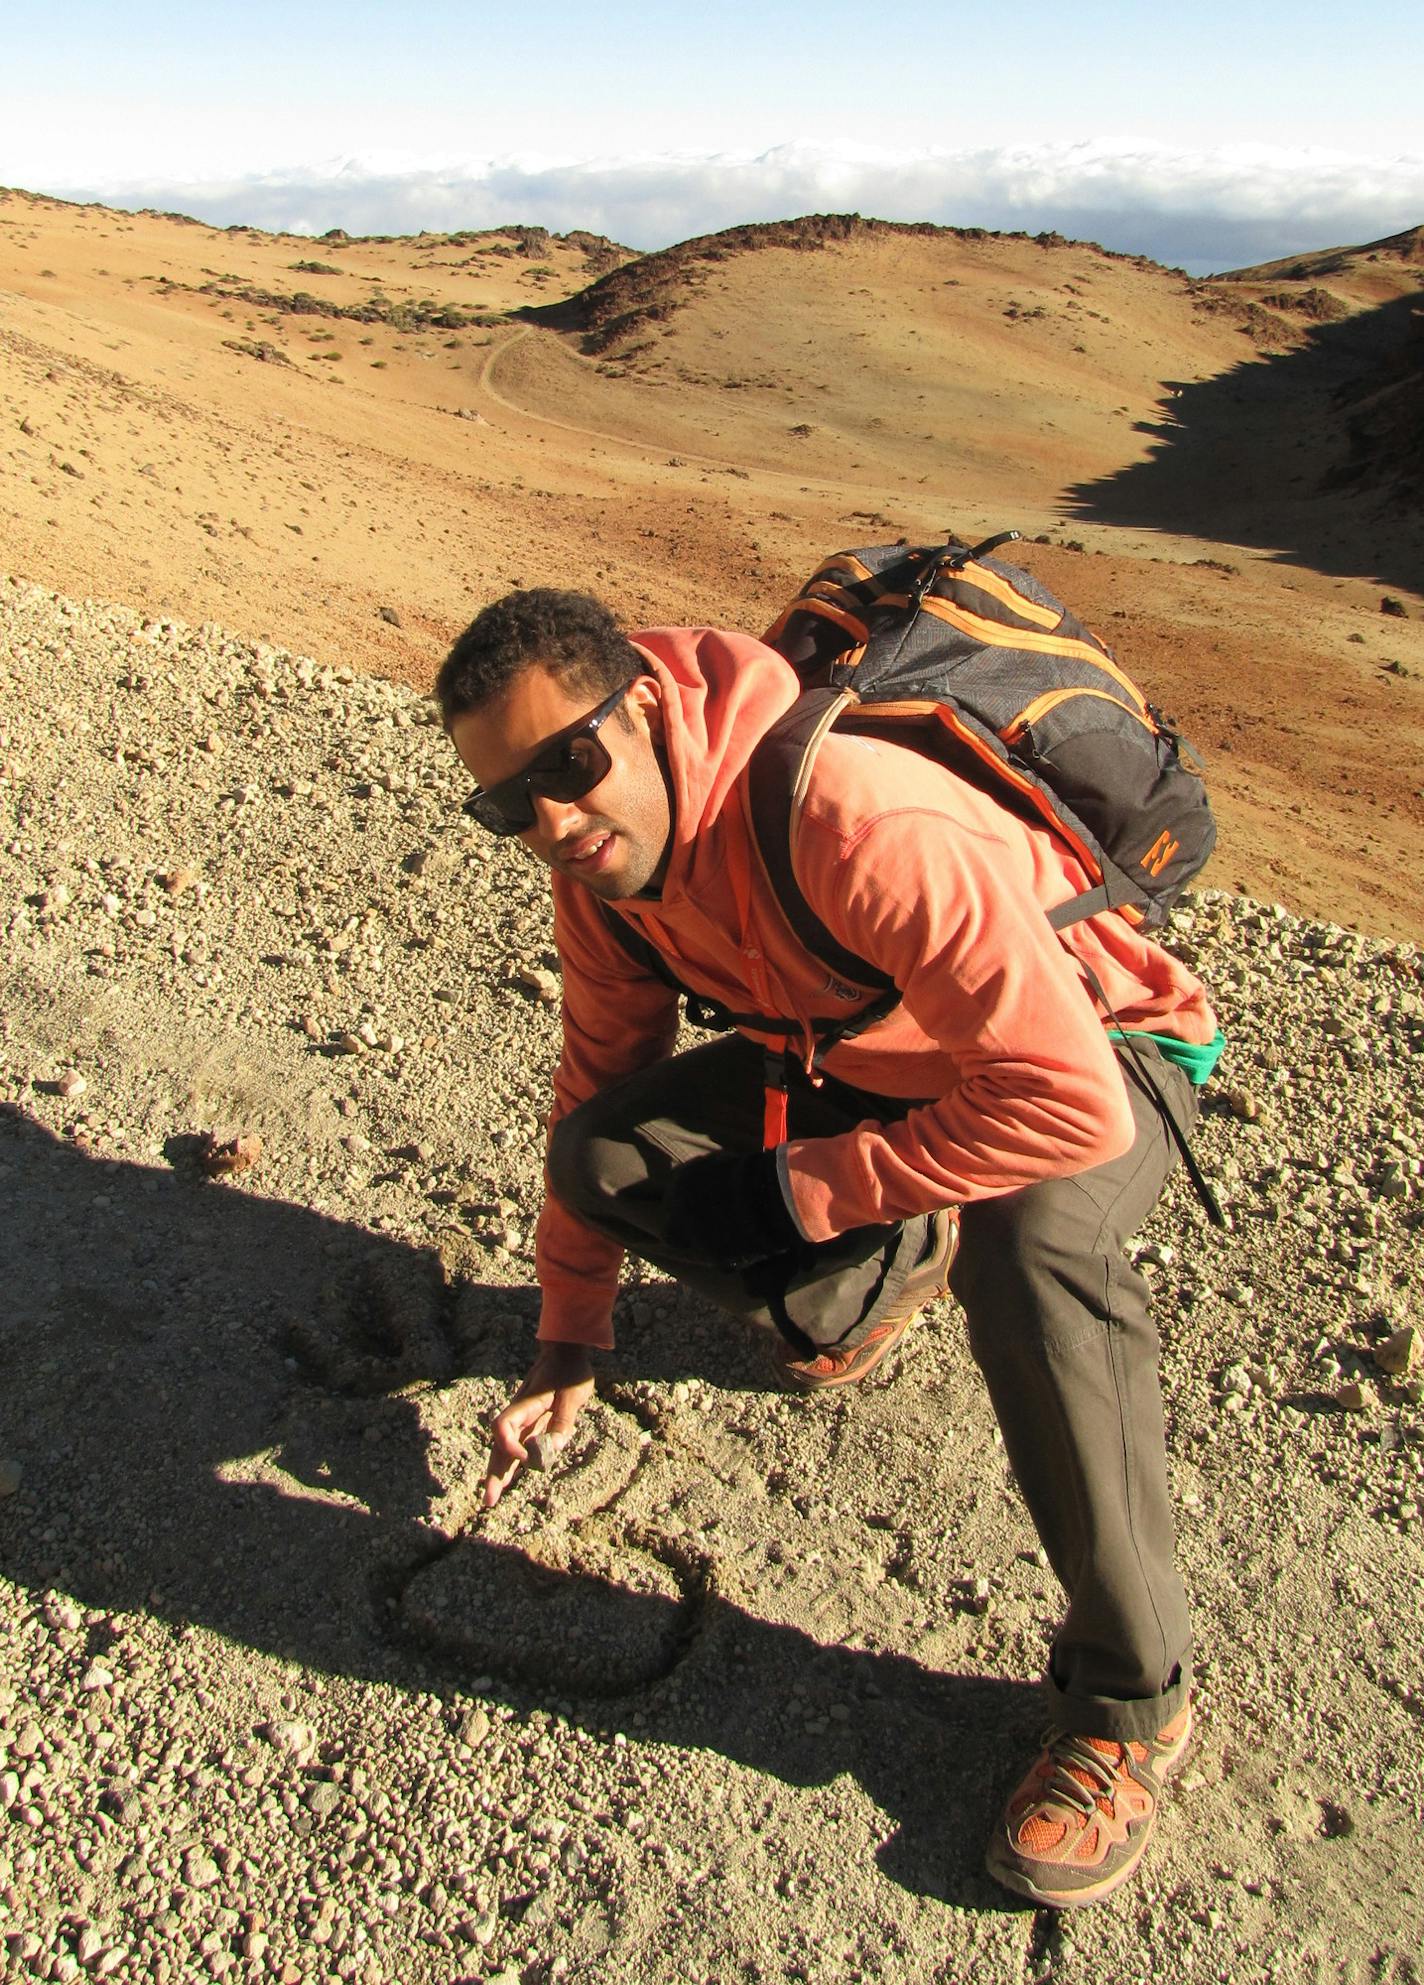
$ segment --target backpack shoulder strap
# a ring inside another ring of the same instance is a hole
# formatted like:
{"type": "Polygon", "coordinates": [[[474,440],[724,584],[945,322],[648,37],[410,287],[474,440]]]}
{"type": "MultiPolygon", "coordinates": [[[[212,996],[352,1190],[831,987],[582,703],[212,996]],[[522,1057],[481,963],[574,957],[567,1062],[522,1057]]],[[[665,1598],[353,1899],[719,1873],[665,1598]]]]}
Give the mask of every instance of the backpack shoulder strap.
{"type": "Polygon", "coordinates": [[[857,700],[852,692],[830,688],[807,690],[758,743],[749,761],[746,793],[754,845],[772,894],[788,926],[804,948],[838,977],[884,994],[895,989],[891,976],[843,946],[807,903],[796,878],[794,866],[795,833],[818,747],[843,711],[857,700]]]}

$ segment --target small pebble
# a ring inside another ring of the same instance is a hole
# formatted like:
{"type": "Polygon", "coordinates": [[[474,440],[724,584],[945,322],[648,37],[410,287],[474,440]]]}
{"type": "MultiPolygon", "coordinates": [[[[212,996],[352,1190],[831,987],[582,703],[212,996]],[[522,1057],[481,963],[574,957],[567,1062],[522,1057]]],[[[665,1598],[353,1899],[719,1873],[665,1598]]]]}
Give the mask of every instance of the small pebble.
{"type": "Polygon", "coordinates": [[[39,1725],[35,1720],[31,1719],[24,1724],[11,1744],[13,1755],[22,1759],[29,1759],[38,1754],[43,1745],[43,1734],[39,1725]]]}
{"type": "Polygon", "coordinates": [[[221,1874],[216,1862],[211,1856],[197,1849],[189,1849],[183,1860],[183,1880],[189,1888],[204,1889],[217,1885],[221,1878],[221,1874]]]}
{"type": "Polygon", "coordinates": [[[557,1005],[561,995],[561,980],[556,973],[540,967],[521,967],[516,975],[518,982],[527,989],[533,991],[543,1004],[557,1005]]]}
{"type": "Polygon", "coordinates": [[[1373,1350],[1373,1361],[1382,1372],[1392,1376],[1401,1376],[1411,1371],[1418,1355],[1419,1346],[1418,1333],[1413,1325],[1406,1325],[1393,1333],[1373,1350]]]}
{"type": "Polygon", "coordinates": [[[476,1748],[486,1740],[492,1727],[487,1711],[482,1707],[476,1706],[462,1720],[458,1732],[460,1741],[472,1748],[476,1748]]]}
{"type": "Polygon", "coordinates": [[[293,1757],[300,1757],[310,1752],[315,1746],[315,1733],[309,1724],[295,1720],[276,1720],[266,1725],[262,1733],[274,1747],[293,1757]]]}
{"type": "Polygon", "coordinates": [[[225,1137],[218,1132],[207,1132],[199,1154],[199,1163],[203,1171],[211,1178],[240,1174],[252,1168],[262,1156],[262,1141],[255,1133],[238,1132],[225,1137]]]}

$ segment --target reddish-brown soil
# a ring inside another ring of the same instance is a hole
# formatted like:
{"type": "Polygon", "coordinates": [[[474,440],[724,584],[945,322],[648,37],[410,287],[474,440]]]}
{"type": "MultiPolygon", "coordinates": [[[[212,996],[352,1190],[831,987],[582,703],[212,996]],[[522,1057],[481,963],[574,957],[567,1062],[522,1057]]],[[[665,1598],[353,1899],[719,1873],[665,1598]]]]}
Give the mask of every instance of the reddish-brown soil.
{"type": "Polygon", "coordinates": [[[600,591],[634,624],[694,619],[759,629],[822,552],[848,544],[1019,527],[1026,561],[1108,640],[1205,753],[1224,828],[1211,879],[1384,935],[1424,935],[1418,852],[1424,820],[1424,516],[1419,509],[1417,348],[1409,328],[1420,285],[1420,233],[1206,283],[1083,244],[833,219],[740,230],[641,261],[594,237],[529,232],[318,243],[10,194],[0,194],[0,482],[6,567],[59,588],[267,636],[285,646],[428,685],[445,644],[483,602],[514,584],[563,583],[600,591]]]}

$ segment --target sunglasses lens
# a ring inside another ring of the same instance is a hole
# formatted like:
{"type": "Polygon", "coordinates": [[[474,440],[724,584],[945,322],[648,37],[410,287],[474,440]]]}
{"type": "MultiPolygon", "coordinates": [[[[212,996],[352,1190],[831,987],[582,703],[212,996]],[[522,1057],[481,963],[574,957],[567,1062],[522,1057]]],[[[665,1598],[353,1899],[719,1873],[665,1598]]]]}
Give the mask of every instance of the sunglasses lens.
{"type": "Polygon", "coordinates": [[[526,831],[536,823],[532,797],[536,794],[563,804],[581,798],[607,776],[613,762],[596,734],[586,733],[564,741],[520,776],[486,791],[477,792],[465,804],[465,811],[482,826],[497,836],[512,836],[526,831]]]}
{"type": "Polygon", "coordinates": [[[587,733],[572,738],[561,746],[556,757],[531,769],[527,780],[531,790],[562,804],[582,797],[606,777],[612,765],[609,755],[596,734],[587,733]]]}
{"type": "Polygon", "coordinates": [[[534,817],[525,783],[521,779],[507,787],[478,792],[465,802],[463,811],[493,835],[504,837],[515,835],[533,825],[534,817]]]}
{"type": "Polygon", "coordinates": [[[524,772],[492,788],[477,791],[464,803],[464,811],[493,834],[506,837],[522,833],[535,825],[534,797],[538,795],[563,804],[582,798],[609,775],[613,760],[597,734],[600,726],[628,693],[632,678],[566,735],[555,738],[524,772]]]}

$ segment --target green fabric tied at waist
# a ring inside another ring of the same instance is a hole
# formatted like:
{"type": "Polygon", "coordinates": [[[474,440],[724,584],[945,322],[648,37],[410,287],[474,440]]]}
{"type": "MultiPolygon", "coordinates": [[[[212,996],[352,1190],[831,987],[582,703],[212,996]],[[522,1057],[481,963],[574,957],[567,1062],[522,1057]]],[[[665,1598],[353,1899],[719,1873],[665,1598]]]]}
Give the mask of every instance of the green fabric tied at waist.
{"type": "MultiPolygon", "coordinates": [[[[1183,1069],[1194,1086],[1203,1086],[1212,1074],[1226,1044],[1224,1034],[1218,1026],[1212,1040],[1205,1044],[1190,1043],[1175,1037],[1133,1029],[1132,1038],[1154,1043],[1163,1059],[1183,1069]]],[[[1127,1030],[1107,1029],[1108,1039],[1116,1041],[1127,1041],[1127,1030]]]]}

